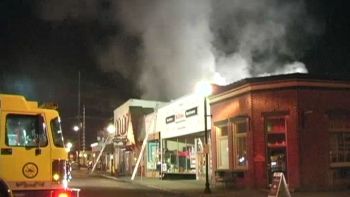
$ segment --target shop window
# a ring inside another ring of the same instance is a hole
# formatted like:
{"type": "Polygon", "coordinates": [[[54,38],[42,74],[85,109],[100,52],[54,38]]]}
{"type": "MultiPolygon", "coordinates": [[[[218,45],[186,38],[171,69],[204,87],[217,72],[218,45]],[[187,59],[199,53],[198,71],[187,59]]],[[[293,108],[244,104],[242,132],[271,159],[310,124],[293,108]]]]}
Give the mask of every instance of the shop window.
{"type": "Polygon", "coordinates": [[[159,147],[159,142],[157,141],[150,141],[149,143],[148,141],[147,162],[147,169],[157,170],[156,169],[157,165],[159,161],[158,151],[159,147]]]}
{"type": "Polygon", "coordinates": [[[329,121],[330,143],[330,158],[331,166],[334,167],[350,167],[350,114],[348,113],[334,113],[329,116],[330,117],[329,121]]]}
{"type": "Polygon", "coordinates": [[[216,126],[217,142],[217,168],[220,169],[228,169],[229,167],[229,160],[228,141],[228,126],[226,125],[216,126]]]}
{"type": "Polygon", "coordinates": [[[233,141],[234,159],[234,168],[239,169],[245,169],[248,167],[247,154],[247,139],[248,123],[248,119],[246,118],[242,118],[242,119],[234,121],[233,125],[234,125],[233,141]]]}
{"type": "Polygon", "coordinates": [[[166,165],[163,169],[163,171],[170,173],[195,173],[195,166],[191,165],[192,164],[192,160],[191,159],[195,158],[194,140],[192,136],[183,136],[183,137],[168,139],[164,140],[165,151],[164,154],[164,161],[166,165]]]}

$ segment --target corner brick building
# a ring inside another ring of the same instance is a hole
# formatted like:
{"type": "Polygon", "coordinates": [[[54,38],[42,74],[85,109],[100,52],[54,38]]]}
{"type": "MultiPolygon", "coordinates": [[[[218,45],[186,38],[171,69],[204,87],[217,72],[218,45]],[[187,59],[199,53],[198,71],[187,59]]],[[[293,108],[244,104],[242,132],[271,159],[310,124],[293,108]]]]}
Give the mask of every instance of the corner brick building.
{"type": "Polygon", "coordinates": [[[305,74],[289,74],[275,76],[252,78],[245,79],[220,88],[209,98],[212,118],[211,136],[212,166],[213,173],[220,171],[229,171],[236,175],[236,185],[242,187],[267,188],[271,183],[273,172],[283,172],[291,189],[302,190],[318,190],[350,187],[350,80],[342,78],[335,78],[305,74]]]}

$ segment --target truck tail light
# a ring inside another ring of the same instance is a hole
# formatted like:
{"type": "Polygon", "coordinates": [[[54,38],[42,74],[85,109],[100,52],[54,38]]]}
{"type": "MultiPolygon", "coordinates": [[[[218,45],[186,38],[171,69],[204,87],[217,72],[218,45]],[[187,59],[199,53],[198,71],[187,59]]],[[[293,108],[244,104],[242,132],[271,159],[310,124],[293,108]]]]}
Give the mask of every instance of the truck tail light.
{"type": "Polygon", "coordinates": [[[57,190],[59,191],[54,191],[51,196],[52,197],[72,197],[71,192],[70,191],[62,190],[57,190]]]}

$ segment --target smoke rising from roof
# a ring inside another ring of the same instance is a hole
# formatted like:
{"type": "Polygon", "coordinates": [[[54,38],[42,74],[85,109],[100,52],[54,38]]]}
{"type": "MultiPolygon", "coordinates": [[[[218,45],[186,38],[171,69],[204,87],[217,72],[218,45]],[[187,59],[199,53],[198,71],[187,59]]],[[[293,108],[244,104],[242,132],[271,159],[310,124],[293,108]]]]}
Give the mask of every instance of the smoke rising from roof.
{"type": "Polygon", "coordinates": [[[306,12],[303,1],[251,0],[182,0],[173,1],[153,0],[88,1],[90,2],[66,0],[64,6],[60,0],[56,4],[49,0],[42,7],[42,17],[47,20],[62,20],[68,17],[79,20],[88,20],[95,19],[106,24],[115,25],[119,32],[110,37],[108,43],[102,46],[96,46],[97,51],[97,58],[101,68],[107,71],[116,70],[127,78],[138,73],[138,82],[145,98],[157,99],[162,98],[175,98],[191,92],[196,82],[203,79],[215,80],[226,84],[243,78],[269,74],[278,74],[294,72],[307,72],[306,66],[298,60],[305,50],[308,36],[316,33],[316,27],[306,12]]]}

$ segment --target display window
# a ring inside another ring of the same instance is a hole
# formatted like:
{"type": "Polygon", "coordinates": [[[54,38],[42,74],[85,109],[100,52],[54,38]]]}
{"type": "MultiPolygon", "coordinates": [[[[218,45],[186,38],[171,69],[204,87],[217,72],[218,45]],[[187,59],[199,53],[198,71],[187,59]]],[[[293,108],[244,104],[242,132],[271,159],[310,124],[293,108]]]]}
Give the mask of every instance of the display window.
{"type": "Polygon", "coordinates": [[[147,150],[148,148],[147,155],[147,169],[154,170],[158,169],[157,168],[157,164],[159,163],[159,154],[158,156],[159,150],[159,141],[149,141],[148,143],[147,150]]]}
{"type": "Polygon", "coordinates": [[[165,165],[162,170],[167,173],[191,173],[196,174],[196,159],[203,149],[202,141],[204,140],[203,136],[199,135],[187,135],[179,137],[166,139],[163,142],[163,161],[165,165]]]}

